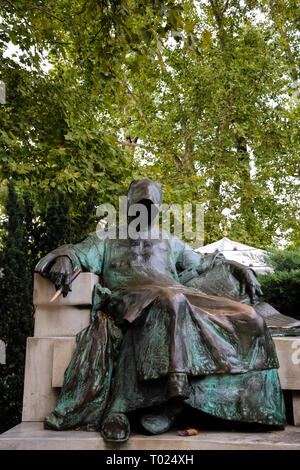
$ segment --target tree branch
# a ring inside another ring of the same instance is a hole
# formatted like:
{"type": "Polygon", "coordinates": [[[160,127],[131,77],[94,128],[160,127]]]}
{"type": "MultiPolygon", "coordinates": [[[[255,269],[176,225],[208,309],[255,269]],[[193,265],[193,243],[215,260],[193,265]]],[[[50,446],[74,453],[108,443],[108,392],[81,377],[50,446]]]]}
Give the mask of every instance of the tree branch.
{"type": "Polygon", "coordinates": [[[226,2],[223,9],[222,10],[223,15],[226,11],[228,9],[230,0],[226,0],[226,2]]]}
{"type": "Polygon", "coordinates": [[[117,77],[116,76],[117,81],[126,89],[127,93],[130,97],[132,101],[136,107],[139,113],[147,125],[150,125],[150,122],[146,115],[144,111],[138,102],[134,94],[130,89],[128,85],[121,79],[117,77]]]}
{"type": "MultiPolygon", "coordinates": [[[[153,153],[156,154],[160,151],[159,150],[152,147],[141,144],[125,141],[121,141],[114,136],[112,135],[107,136],[113,138],[116,142],[124,146],[132,148],[130,149],[140,148],[153,153]]],[[[167,149],[167,151],[171,153],[174,158],[176,166],[182,168],[183,164],[181,160],[174,151],[167,149]]],[[[163,146],[166,148],[164,144],[163,146]]]]}

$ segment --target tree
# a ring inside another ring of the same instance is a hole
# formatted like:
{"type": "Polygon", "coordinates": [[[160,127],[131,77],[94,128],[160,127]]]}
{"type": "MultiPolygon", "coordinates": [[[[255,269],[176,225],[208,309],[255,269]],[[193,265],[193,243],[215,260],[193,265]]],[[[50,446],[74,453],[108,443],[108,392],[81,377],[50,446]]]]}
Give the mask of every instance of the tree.
{"type": "MultiPolygon", "coordinates": [[[[213,241],[226,230],[232,238],[263,247],[277,243],[282,234],[291,242],[297,243],[296,208],[296,184],[299,143],[297,123],[299,108],[295,95],[296,64],[298,59],[297,10],[295,2],[290,0],[263,1],[209,0],[205,2],[148,0],[138,3],[132,0],[60,2],[3,1],[3,16],[6,26],[2,38],[3,45],[10,39],[24,51],[24,64],[29,64],[34,72],[18,71],[26,85],[29,115],[33,115],[24,132],[18,126],[14,141],[6,122],[20,113],[22,127],[26,118],[20,106],[4,118],[4,180],[13,174],[22,186],[32,187],[38,197],[55,188],[82,196],[89,187],[98,192],[100,202],[111,202],[113,192],[121,194],[132,176],[149,175],[165,184],[166,202],[204,202],[206,210],[206,242],[213,241]],[[42,74],[41,63],[45,53],[53,66],[50,72],[42,74]],[[39,101],[28,98],[33,81],[39,101]],[[18,156],[16,163],[11,157],[10,149],[18,156]]],[[[14,76],[7,68],[9,77],[14,76]]]]}
{"type": "MultiPolygon", "coordinates": [[[[99,113],[104,110],[92,81],[82,81],[76,69],[66,58],[67,51],[63,50],[61,58],[50,71],[45,71],[42,67],[43,58],[47,48],[54,46],[52,33],[47,34],[44,28],[56,27],[50,22],[54,20],[55,12],[44,21],[44,9],[35,8],[36,3],[30,5],[20,1],[16,7],[13,2],[1,2],[0,7],[4,26],[0,38],[1,79],[6,83],[7,95],[6,105],[0,107],[0,157],[1,165],[0,176],[3,190],[2,195],[2,207],[4,203],[5,190],[8,183],[12,178],[18,191],[24,193],[29,192],[36,211],[35,216],[40,217],[39,211],[43,211],[53,189],[69,195],[71,216],[79,220],[84,212],[78,212],[77,207],[83,208],[87,193],[97,195],[97,205],[103,202],[116,202],[118,194],[124,193],[133,173],[138,168],[124,152],[117,151],[104,136],[99,121],[99,113]],[[2,55],[11,42],[21,49],[17,62],[2,55]]],[[[53,31],[54,36],[64,35],[63,28],[53,31]]],[[[57,54],[61,54],[64,45],[58,45],[57,54]]],[[[49,59],[56,54],[54,50],[49,52],[49,59]]]]}
{"type": "Polygon", "coordinates": [[[73,242],[74,231],[70,211],[70,203],[68,197],[63,193],[59,191],[53,191],[48,202],[48,204],[41,213],[39,223],[35,228],[34,235],[35,235],[34,244],[39,250],[35,259],[36,263],[40,257],[45,255],[54,249],[61,245],[73,242]]]}
{"type": "Polygon", "coordinates": [[[206,242],[213,241],[220,237],[225,228],[232,238],[264,247],[277,242],[276,233],[290,231],[286,238],[297,239],[296,169],[299,154],[297,116],[300,107],[293,100],[293,91],[283,58],[280,40],[269,18],[258,22],[250,16],[257,4],[241,6],[239,2],[210,1],[198,11],[186,4],[186,10],[193,33],[177,34],[171,43],[169,36],[163,41],[157,37],[147,47],[147,56],[132,52],[120,71],[110,70],[115,89],[119,82],[118,106],[110,107],[113,118],[109,116],[108,131],[122,144],[130,149],[132,145],[119,137],[121,129],[126,129],[126,135],[138,136],[139,140],[135,146],[135,157],[147,162],[149,171],[168,186],[170,200],[204,202],[206,207],[206,242]],[[126,115],[121,115],[119,107],[126,109],[126,115]]]}

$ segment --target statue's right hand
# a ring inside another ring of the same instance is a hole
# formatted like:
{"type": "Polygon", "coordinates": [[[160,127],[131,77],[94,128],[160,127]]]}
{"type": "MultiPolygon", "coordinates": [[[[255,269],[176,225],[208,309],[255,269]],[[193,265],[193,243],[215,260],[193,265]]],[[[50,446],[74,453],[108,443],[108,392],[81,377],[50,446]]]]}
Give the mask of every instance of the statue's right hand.
{"type": "Polygon", "coordinates": [[[67,256],[61,256],[57,258],[51,268],[48,276],[55,286],[56,290],[62,289],[63,297],[66,297],[69,291],[71,291],[70,287],[73,269],[71,261],[67,256]]]}

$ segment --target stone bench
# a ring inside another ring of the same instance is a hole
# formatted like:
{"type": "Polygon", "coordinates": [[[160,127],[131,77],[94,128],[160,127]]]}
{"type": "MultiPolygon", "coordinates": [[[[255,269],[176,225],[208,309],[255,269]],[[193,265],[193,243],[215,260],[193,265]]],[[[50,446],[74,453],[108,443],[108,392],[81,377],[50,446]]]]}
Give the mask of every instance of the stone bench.
{"type": "MultiPolygon", "coordinates": [[[[34,284],[35,326],[34,337],[27,339],[23,410],[23,421],[42,421],[54,409],[63,380],[64,372],[70,361],[76,346],[75,335],[89,324],[93,287],[98,281],[98,276],[88,273],[82,273],[73,283],[72,290],[65,299],[61,296],[50,305],[49,301],[56,291],[51,282],[36,274],[34,284]]],[[[290,390],[292,394],[294,425],[300,425],[300,337],[273,337],[280,365],[279,374],[282,390],[290,390]]]]}

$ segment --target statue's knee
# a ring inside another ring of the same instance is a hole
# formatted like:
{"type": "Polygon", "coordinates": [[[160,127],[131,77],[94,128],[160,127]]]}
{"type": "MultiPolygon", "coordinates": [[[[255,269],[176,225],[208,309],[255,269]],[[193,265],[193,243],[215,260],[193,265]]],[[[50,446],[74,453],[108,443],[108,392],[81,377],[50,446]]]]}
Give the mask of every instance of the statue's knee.
{"type": "Polygon", "coordinates": [[[265,326],[264,320],[255,310],[252,306],[247,305],[247,314],[249,319],[258,329],[263,330],[264,330],[264,324],[265,326]]]}
{"type": "Polygon", "coordinates": [[[245,305],[248,316],[252,319],[256,319],[254,318],[258,315],[257,314],[255,310],[252,306],[248,305],[245,305]]]}
{"type": "Polygon", "coordinates": [[[171,312],[173,312],[176,317],[181,316],[185,316],[186,312],[185,303],[186,305],[186,298],[184,294],[178,293],[172,293],[172,294],[169,299],[170,311],[171,312]]]}
{"type": "Polygon", "coordinates": [[[186,300],[186,298],[184,294],[176,292],[169,290],[163,290],[161,295],[160,296],[161,303],[167,306],[171,307],[175,307],[186,300]]]}
{"type": "Polygon", "coordinates": [[[186,298],[184,294],[176,292],[172,296],[172,301],[176,303],[177,304],[179,304],[186,301],[186,298]]]}
{"type": "Polygon", "coordinates": [[[172,292],[168,291],[169,292],[164,292],[164,296],[160,298],[161,307],[163,311],[168,313],[169,319],[175,319],[182,316],[185,316],[186,312],[184,305],[186,302],[186,298],[184,294],[176,292],[172,292]]]}

